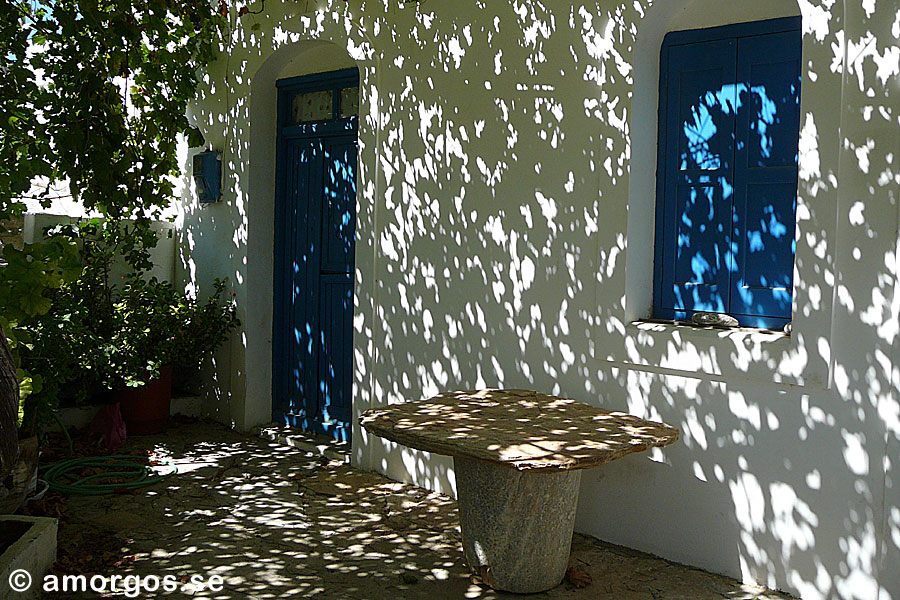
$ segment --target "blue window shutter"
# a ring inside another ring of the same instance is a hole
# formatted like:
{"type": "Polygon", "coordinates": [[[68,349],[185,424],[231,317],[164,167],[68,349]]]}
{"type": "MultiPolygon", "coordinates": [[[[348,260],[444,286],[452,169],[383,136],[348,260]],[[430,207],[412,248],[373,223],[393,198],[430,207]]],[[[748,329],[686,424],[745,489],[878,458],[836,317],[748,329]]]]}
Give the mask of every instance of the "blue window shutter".
{"type": "Polygon", "coordinates": [[[790,320],[794,250],[801,57],[800,19],[796,17],[669,33],[664,41],[660,59],[660,108],[653,317],[687,319],[696,311],[726,312],[738,318],[741,326],[780,327],[790,320]]]}
{"type": "Polygon", "coordinates": [[[736,146],[734,176],[733,254],[734,266],[730,296],[730,313],[749,325],[770,326],[778,319],[790,320],[793,269],[798,150],[801,43],[799,32],[793,31],[747,37],[739,39],[737,71],[740,103],[735,130],[736,146]]]}
{"type": "Polygon", "coordinates": [[[688,311],[726,311],[729,285],[729,240],[731,232],[734,110],[737,97],[735,88],[736,40],[716,40],[668,47],[662,59],[664,74],[661,80],[661,111],[660,128],[666,127],[659,157],[664,164],[657,214],[657,289],[656,316],[678,318],[688,311]]]}

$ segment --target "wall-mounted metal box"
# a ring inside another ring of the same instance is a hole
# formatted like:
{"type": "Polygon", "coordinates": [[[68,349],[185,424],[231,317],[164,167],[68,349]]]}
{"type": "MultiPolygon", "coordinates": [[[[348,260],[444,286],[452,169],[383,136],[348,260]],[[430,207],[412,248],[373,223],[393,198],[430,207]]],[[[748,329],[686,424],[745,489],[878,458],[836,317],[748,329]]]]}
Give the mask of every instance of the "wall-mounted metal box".
{"type": "Polygon", "coordinates": [[[197,153],[193,158],[193,177],[198,196],[199,202],[203,204],[218,202],[221,198],[221,182],[222,176],[221,153],[212,151],[197,153]]]}

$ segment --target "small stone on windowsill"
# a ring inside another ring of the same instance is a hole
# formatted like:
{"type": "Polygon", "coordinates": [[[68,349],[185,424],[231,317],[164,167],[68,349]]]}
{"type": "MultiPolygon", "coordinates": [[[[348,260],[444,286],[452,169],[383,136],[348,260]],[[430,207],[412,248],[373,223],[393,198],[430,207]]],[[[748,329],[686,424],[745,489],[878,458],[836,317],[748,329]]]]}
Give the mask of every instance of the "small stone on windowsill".
{"type": "Polygon", "coordinates": [[[695,325],[704,326],[736,327],[740,324],[736,318],[724,313],[704,312],[696,312],[691,318],[691,323],[695,325]]]}

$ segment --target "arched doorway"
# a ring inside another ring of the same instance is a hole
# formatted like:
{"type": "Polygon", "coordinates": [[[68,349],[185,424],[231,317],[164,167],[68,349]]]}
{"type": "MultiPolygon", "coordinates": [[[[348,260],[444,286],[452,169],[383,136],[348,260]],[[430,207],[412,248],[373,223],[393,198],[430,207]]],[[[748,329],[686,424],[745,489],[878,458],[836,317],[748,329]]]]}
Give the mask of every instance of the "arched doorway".
{"type": "Polygon", "coordinates": [[[273,419],[343,440],[350,440],[352,417],[353,290],[356,228],[356,182],[358,143],[359,73],[355,68],[279,80],[275,218],[273,346],[273,419]]]}

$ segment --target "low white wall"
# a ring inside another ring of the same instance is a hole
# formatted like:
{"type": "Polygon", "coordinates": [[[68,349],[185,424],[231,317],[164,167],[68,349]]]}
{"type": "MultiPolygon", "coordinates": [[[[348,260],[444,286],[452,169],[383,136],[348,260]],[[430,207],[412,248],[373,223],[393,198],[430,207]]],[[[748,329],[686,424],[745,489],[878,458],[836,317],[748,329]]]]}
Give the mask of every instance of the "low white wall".
{"type": "MultiPolygon", "coordinates": [[[[167,221],[153,221],[150,228],[157,234],[158,239],[157,246],[150,251],[150,259],[154,267],[147,272],[147,277],[155,277],[161,281],[175,282],[175,251],[176,237],[174,233],[175,225],[167,221]]],[[[25,213],[23,236],[25,243],[32,243],[42,237],[44,231],[51,227],[78,222],[78,217],[41,213],[25,213]]],[[[122,258],[113,263],[110,278],[114,281],[130,269],[122,258]]]]}

